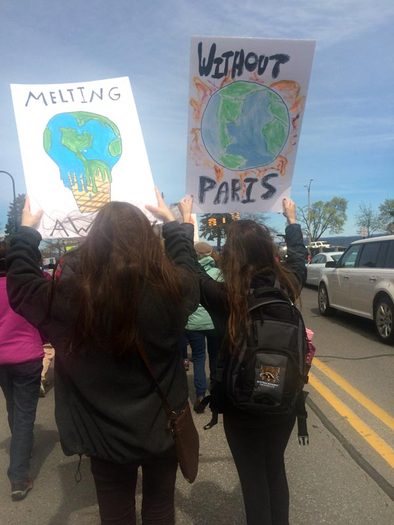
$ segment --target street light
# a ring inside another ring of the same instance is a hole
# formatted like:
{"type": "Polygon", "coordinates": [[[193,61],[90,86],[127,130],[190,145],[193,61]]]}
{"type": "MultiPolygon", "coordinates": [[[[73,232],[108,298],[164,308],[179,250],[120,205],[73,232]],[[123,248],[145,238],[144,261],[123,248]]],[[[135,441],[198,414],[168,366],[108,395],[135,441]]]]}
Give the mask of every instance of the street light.
{"type": "Polygon", "coordinates": [[[13,201],[14,221],[15,231],[17,228],[17,222],[15,206],[16,206],[16,201],[15,182],[13,177],[9,172],[2,170],[0,170],[0,173],[3,173],[9,176],[11,180],[12,184],[13,196],[13,201]]]}
{"type": "Polygon", "coordinates": [[[310,196],[310,192],[312,181],[315,179],[310,179],[309,182],[309,184],[304,186],[307,190],[308,192],[308,231],[309,243],[310,245],[312,238],[311,240],[310,221],[311,209],[310,196]]]}

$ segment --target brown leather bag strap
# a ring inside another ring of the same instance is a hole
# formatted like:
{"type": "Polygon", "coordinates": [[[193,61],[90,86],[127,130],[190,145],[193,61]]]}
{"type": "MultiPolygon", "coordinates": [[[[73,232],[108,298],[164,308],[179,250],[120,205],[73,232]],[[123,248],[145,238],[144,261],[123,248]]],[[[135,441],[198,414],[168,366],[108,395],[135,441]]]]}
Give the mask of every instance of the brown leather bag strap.
{"type": "Polygon", "coordinates": [[[167,399],[156,378],[153,372],[150,364],[145,352],[142,348],[138,347],[137,349],[140,356],[148,372],[156,387],[158,393],[161,399],[163,407],[169,420],[172,421],[177,414],[171,409],[167,399]]]}

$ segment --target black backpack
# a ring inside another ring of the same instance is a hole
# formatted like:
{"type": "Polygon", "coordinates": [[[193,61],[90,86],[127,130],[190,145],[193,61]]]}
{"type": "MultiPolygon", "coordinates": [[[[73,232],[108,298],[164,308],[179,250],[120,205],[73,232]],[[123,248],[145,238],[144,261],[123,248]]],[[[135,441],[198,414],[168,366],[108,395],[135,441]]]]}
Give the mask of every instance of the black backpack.
{"type": "MultiPolygon", "coordinates": [[[[246,412],[257,415],[272,414],[287,414],[296,413],[298,421],[298,435],[300,444],[305,444],[309,442],[306,424],[305,400],[307,393],[302,390],[308,379],[308,372],[310,367],[307,363],[308,348],[305,327],[301,313],[288,297],[280,288],[261,288],[253,290],[248,297],[250,321],[250,332],[240,345],[239,352],[227,356],[219,381],[228,400],[237,408],[246,412]]],[[[210,428],[213,424],[208,424],[205,428],[210,428]]]]}

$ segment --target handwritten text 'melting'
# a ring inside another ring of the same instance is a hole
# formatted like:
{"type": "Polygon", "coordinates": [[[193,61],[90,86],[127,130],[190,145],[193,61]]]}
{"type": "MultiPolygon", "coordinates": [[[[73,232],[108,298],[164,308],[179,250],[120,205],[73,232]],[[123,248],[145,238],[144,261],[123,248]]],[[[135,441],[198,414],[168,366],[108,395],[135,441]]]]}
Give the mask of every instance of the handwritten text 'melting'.
{"type": "Polygon", "coordinates": [[[91,103],[98,100],[104,100],[117,101],[122,97],[118,87],[114,86],[106,90],[101,87],[97,89],[88,88],[84,86],[79,86],[74,88],[64,88],[60,89],[34,92],[33,91],[29,91],[25,104],[25,108],[32,102],[43,104],[44,106],[77,102],[83,104],[91,103]]]}

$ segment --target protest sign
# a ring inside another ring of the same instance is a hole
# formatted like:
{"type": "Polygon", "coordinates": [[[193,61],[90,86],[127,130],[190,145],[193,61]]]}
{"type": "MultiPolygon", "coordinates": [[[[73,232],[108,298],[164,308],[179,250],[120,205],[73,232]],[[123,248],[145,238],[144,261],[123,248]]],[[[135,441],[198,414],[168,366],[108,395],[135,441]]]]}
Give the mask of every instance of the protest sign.
{"type": "Polygon", "coordinates": [[[122,77],[95,81],[74,83],[34,85],[12,84],[11,88],[27,191],[34,210],[40,208],[44,211],[40,232],[44,238],[64,238],[85,236],[96,213],[103,205],[112,200],[118,200],[130,202],[145,211],[145,204],[156,204],[154,185],[129,79],[122,77]]]}
{"type": "Polygon", "coordinates": [[[193,37],[191,46],[187,187],[187,191],[194,195],[194,212],[231,212],[280,211],[282,199],[290,195],[291,184],[315,45],[314,41],[237,38],[193,37]]]}

